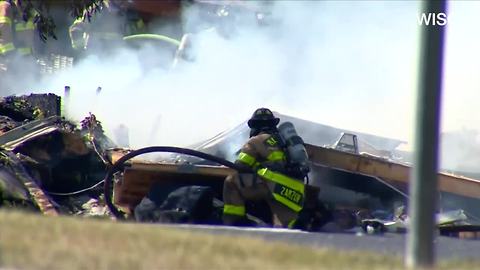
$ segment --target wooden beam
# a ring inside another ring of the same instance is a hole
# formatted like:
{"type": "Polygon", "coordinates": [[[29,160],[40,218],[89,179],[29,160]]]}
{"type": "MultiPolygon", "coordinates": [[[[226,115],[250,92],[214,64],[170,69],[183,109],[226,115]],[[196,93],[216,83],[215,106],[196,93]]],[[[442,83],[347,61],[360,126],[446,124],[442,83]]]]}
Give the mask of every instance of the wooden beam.
{"type": "MultiPolygon", "coordinates": [[[[358,155],[340,151],[334,149],[321,147],[308,144],[306,146],[309,157],[312,163],[360,174],[382,178],[390,183],[394,182],[409,183],[410,167],[404,164],[396,163],[390,161],[382,158],[378,158],[370,156],[358,155]]],[[[480,198],[480,181],[474,179],[443,173],[439,173],[439,190],[442,191],[473,198],[480,198]]]]}

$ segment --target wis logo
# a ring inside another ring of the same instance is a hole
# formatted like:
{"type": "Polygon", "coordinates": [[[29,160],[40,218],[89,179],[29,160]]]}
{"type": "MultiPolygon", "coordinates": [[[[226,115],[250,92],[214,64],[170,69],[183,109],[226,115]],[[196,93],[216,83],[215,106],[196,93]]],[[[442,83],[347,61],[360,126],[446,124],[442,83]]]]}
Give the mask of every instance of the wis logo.
{"type": "Polygon", "coordinates": [[[448,21],[447,14],[445,13],[422,13],[421,15],[417,16],[418,24],[420,25],[424,25],[428,26],[433,25],[433,26],[437,25],[442,26],[446,25],[448,21]]]}

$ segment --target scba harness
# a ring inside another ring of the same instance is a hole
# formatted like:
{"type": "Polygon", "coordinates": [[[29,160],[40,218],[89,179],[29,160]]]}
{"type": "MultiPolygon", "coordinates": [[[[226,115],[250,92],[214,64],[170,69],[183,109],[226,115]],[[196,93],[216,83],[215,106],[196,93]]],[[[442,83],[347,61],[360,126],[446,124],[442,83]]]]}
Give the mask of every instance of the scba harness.
{"type": "MultiPolygon", "coordinates": [[[[304,193],[305,187],[303,181],[290,176],[284,173],[285,169],[280,169],[275,165],[281,162],[285,164],[289,158],[288,157],[284,150],[276,150],[271,152],[263,162],[259,162],[256,158],[249,154],[244,152],[239,153],[237,160],[251,167],[256,173],[260,177],[275,184],[273,190],[271,191],[274,199],[297,213],[302,210],[304,199],[304,193]]],[[[266,144],[273,147],[285,148],[280,145],[282,140],[279,137],[277,133],[264,140],[266,144]]]]}

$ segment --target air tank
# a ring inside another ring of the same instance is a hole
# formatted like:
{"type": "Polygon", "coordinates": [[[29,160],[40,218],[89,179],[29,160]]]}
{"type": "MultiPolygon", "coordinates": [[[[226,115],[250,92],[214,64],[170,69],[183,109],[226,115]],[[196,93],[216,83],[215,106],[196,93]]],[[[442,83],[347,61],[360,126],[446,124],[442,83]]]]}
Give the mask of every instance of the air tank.
{"type": "Polygon", "coordinates": [[[288,154],[289,162],[293,165],[298,168],[299,172],[303,177],[307,176],[309,171],[308,160],[308,155],[303,140],[297,133],[294,126],[291,122],[284,122],[278,126],[279,133],[284,141],[288,154]]]}

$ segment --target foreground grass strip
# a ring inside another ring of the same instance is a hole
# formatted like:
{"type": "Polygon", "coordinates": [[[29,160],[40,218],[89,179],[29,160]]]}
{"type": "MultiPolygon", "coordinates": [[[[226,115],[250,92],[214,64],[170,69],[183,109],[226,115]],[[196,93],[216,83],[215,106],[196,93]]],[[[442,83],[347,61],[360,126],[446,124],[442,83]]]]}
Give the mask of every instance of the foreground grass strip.
{"type": "MultiPolygon", "coordinates": [[[[282,243],[268,243],[262,240],[245,237],[221,236],[160,227],[155,225],[119,223],[108,221],[92,220],[64,217],[53,218],[15,212],[0,212],[0,267],[19,269],[403,269],[402,261],[398,258],[359,252],[341,252],[333,250],[304,247],[282,243]]],[[[474,262],[456,262],[454,268],[476,269],[479,265],[474,262]]],[[[452,264],[444,264],[445,269],[451,269],[452,264]]]]}

